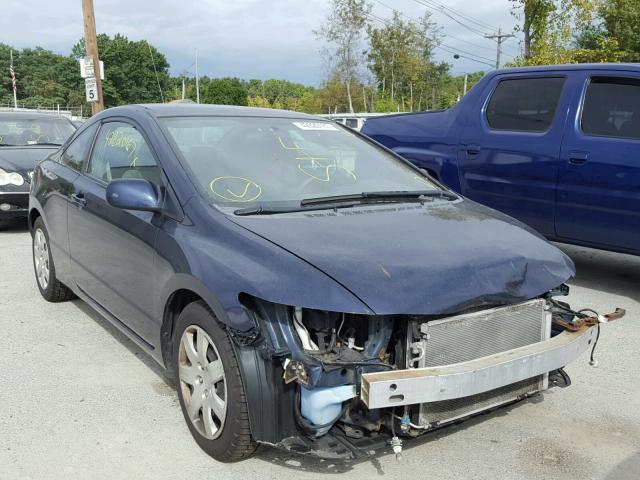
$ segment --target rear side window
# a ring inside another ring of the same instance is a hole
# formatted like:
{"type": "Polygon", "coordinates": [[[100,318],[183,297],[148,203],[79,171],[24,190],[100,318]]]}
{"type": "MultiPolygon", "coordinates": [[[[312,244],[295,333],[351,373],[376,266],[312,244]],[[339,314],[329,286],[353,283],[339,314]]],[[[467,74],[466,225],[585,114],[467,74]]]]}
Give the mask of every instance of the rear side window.
{"type": "Polygon", "coordinates": [[[83,165],[89,152],[98,124],[95,124],[82,132],[71,142],[62,155],[60,161],[80,173],[83,169],[83,165]]]}
{"type": "Polygon", "coordinates": [[[537,78],[521,78],[504,80],[500,81],[492,95],[486,109],[486,117],[488,124],[492,129],[531,132],[542,132],[548,130],[552,124],[565,80],[565,77],[539,77],[537,78]]]}
{"type": "Polygon", "coordinates": [[[631,78],[593,77],[588,85],[585,97],[581,120],[581,128],[584,133],[590,135],[625,138],[640,139],[640,79],[631,78]]]}

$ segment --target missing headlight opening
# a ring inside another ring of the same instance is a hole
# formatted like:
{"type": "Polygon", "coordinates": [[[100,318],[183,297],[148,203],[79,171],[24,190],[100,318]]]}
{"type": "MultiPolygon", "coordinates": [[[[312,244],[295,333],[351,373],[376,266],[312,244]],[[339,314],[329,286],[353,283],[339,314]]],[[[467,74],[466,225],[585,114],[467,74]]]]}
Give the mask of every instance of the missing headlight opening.
{"type": "MultiPolygon", "coordinates": [[[[346,457],[358,456],[382,445],[390,445],[398,456],[403,449],[399,436],[412,437],[498,406],[514,402],[556,386],[569,386],[570,380],[562,368],[584,351],[595,349],[600,323],[614,320],[624,315],[622,309],[605,316],[588,309],[575,311],[567,304],[554,299],[553,295],[566,295],[568,289],[560,288],[538,298],[512,305],[496,306],[442,316],[399,315],[393,316],[351,314],[279,305],[247,297],[244,302],[253,317],[262,342],[259,350],[279,369],[283,388],[292,388],[292,414],[301,437],[307,439],[304,448],[319,450],[315,453],[323,457],[328,447],[318,441],[326,436],[336,440],[345,447],[346,457]]],[[[300,442],[288,439],[278,445],[295,450],[302,448],[300,442]]]]}

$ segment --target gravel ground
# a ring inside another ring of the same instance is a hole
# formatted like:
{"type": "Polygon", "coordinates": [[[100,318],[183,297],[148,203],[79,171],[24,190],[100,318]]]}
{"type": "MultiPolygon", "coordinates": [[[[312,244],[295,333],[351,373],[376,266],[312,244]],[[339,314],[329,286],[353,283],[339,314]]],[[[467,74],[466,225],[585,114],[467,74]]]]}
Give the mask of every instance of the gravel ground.
{"type": "Polygon", "coordinates": [[[182,417],[175,392],[164,382],[161,369],[144,353],[79,300],[63,304],[47,304],[38,294],[31,266],[30,237],[24,228],[16,227],[0,233],[0,405],[0,479],[145,478],[303,479],[345,474],[351,479],[378,477],[446,479],[579,479],[636,480],[640,478],[640,258],[561,245],[576,262],[578,271],[569,299],[574,308],[589,307],[608,312],[620,306],[629,312],[624,320],[604,327],[598,351],[599,368],[589,367],[587,354],[567,369],[573,380],[572,388],[551,390],[542,396],[405,443],[404,457],[400,463],[388,452],[364,461],[336,464],[292,456],[270,448],[261,448],[255,457],[234,465],[219,464],[201,452],[191,438],[182,417]]]}

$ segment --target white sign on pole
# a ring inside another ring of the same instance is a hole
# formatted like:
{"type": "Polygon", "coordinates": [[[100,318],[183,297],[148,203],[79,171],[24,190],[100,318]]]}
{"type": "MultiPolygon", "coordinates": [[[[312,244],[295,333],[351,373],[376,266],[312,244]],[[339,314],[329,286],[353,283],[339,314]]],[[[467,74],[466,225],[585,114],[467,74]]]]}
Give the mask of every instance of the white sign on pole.
{"type": "Polygon", "coordinates": [[[89,77],[85,79],[86,102],[97,102],[98,98],[97,83],[95,77],[89,77]]]}
{"type": "MultiPolygon", "coordinates": [[[[87,56],[79,59],[81,78],[95,77],[95,73],[93,67],[93,59],[87,56]]],[[[100,78],[104,81],[104,65],[103,61],[100,61],[100,78]]]]}

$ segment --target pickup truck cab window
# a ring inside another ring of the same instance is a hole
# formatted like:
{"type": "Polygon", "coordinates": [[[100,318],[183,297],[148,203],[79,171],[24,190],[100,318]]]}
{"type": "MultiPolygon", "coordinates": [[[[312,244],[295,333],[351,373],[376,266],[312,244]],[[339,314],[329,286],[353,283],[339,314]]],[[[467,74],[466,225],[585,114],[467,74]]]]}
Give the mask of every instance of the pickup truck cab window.
{"type": "Polygon", "coordinates": [[[612,137],[640,139],[640,79],[624,77],[593,77],[587,86],[581,118],[581,126],[583,133],[588,135],[612,137]]]}
{"type": "Polygon", "coordinates": [[[144,138],[134,126],[121,122],[110,122],[103,125],[98,135],[88,169],[88,174],[106,183],[118,178],[143,178],[157,185],[160,178],[160,170],[144,138]]]}
{"type": "Polygon", "coordinates": [[[533,132],[545,132],[552,124],[565,80],[565,77],[539,77],[537,78],[520,78],[503,80],[498,83],[488,103],[486,110],[486,120],[490,128],[497,130],[503,130],[533,132]]]}

